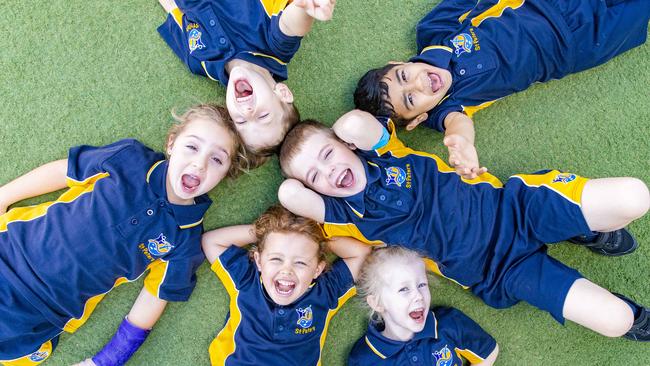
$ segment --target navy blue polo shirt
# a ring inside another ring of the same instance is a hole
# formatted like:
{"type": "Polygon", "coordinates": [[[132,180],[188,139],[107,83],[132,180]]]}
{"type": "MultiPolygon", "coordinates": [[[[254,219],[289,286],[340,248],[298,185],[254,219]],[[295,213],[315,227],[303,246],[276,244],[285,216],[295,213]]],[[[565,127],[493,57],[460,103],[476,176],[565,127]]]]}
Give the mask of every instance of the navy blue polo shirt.
{"type": "Polygon", "coordinates": [[[435,155],[413,150],[403,145],[396,135],[393,123],[389,121],[387,126],[391,134],[388,144],[376,150],[368,151],[356,150],[365,167],[367,182],[365,189],[357,194],[346,198],[337,198],[321,195],[325,204],[324,230],[328,237],[339,236],[352,236],[365,243],[399,245],[421,252],[436,263],[427,262],[428,268],[467,287],[482,281],[485,267],[489,262],[496,245],[511,245],[506,241],[497,241],[498,235],[493,235],[498,221],[497,213],[501,197],[502,183],[488,172],[472,180],[463,179],[441,159],[435,155]]]}
{"type": "Polygon", "coordinates": [[[609,8],[606,1],[562,0],[523,0],[509,1],[487,0],[478,2],[474,0],[444,0],[417,24],[416,33],[418,55],[412,58],[410,62],[424,62],[450,71],[453,79],[448,95],[429,113],[426,125],[440,131],[444,131],[444,119],[450,112],[464,112],[469,116],[500,98],[525,89],[534,83],[562,78],[568,74],[598,65],[627,50],[643,43],[647,35],[648,18],[650,14],[650,3],[646,0],[630,0],[609,8]]]}
{"type": "Polygon", "coordinates": [[[287,80],[287,65],[299,48],[302,37],[287,36],[281,32],[279,25],[280,16],[287,4],[288,0],[261,1],[257,0],[221,1],[211,0],[176,0],[178,7],[157,30],[176,54],[189,68],[193,73],[207,77],[213,80],[218,80],[225,86],[228,82],[228,76],[225,70],[226,63],[234,59],[239,59],[253,63],[268,70],[277,81],[287,80]]]}
{"type": "Polygon", "coordinates": [[[225,325],[211,344],[209,350],[212,365],[320,365],[322,352],[330,320],[345,302],[356,294],[352,275],[344,261],[339,259],[333,263],[332,267],[317,278],[307,292],[292,304],[285,306],[276,305],[266,293],[262,283],[260,273],[255,265],[248,257],[248,251],[231,245],[213,264],[212,268],[224,285],[230,297],[229,314],[225,325]]]}
{"type": "Polygon", "coordinates": [[[430,365],[463,366],[463,358],[474,364],[484,361],[496,347],[496,341],[475,322],[457,309],[442,307],[432,309],[427,318],[424,329],[420,332],[415,334],[411,340],[404,342],[392,340],[384,337],[374,324],[370,324],[366,335],[358,340],[354,346],[349,356],[349,366],[377,365],[393,365],[397,366],[410,365],[430,365]]]}
{"type": "Polygon", "coordinates": [[[34,206],[14,208],[0,218],[0,274],[56,327],[72,333],[84,323],[104,295],[120,284],[136,280],[149,268],[144,287],[160,299],[171,301],[184,301],[188,299],[196,283],[195,271],[204,259],[200,246],[203,216],[211,203],[207,195],[195,197],[196,205],[183,206],[171,204],[167,199],[166,186],[167,162],[162,154],[154,152],[136,140],[124,140],[102,147],[80,146],[69,149],[67,183],[69,187],[57,200],[34,206]]]}

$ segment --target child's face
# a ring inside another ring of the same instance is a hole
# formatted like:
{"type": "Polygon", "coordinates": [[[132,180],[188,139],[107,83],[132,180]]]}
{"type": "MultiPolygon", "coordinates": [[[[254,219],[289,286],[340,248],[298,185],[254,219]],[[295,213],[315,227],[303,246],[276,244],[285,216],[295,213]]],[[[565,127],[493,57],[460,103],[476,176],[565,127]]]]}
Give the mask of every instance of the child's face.
{"type": "Polygon", "coordinates": [[[267,293],[277,305],[289,305],[303,295],[309,288],[313,280],[317,278],[324,269],[325,263],[320,261],[318,257],[319,245],[306,236],[298,233],[273,232],[268,235],[264,244],[264,250],[260,253],[254,252],[255,261],[260,272],[263,285],[267,293]]]}
{"type": "Polygon", "coordinates": [[[366,174],[361,159],[345,144],[338,140],[320,133],[313,133],[302,143],[302,147],[289,164],[289,174],[294,178],[299,180],[309,188],[321,194],[333,197],[348,197],[362,191],[366,185],[366,174]]]}
{"type": "Polygon", "coordinates": [[[255,150],[278,145],[282,140],[286,131],[284,120],[286,104],[293,102],[293,96],[285,84],[277,83],[254,70],[241,67],[235,67],[231,70],[227,87],[226,102],[228,111],[242,139],[247,147],[255,150]]]}
{"type": "Polygon", "coordinates": [[[383,317],[385,324],[385,330],[381,333],[388,338],[403,341],[412,339],[413,335],[421,331],[424,327],[428,312],[430,301],[430,295],[426,273],[423,261],[419,260],[415,263],[403,263],[387,264],[380,278],[384,285],[378,295],[378,304],[370,305],[383,317]]]}
{"type": "Polygon", "coordinates": [[[448,70],[436,67],[425,63],[417,62],[408,62],[399,64],[388,72],[383,79],[388,85],[388,97],[393,106],[395,113],[402,118],[409,121],[414,119],[420,115],[428,112],[436,106],[443,99],[450,87],[452,82],[452,78],[451,74],[448,70]]]}
{"type": "Polygon", "coordinates": [[[175,204],[193,204],[193,198],[210,191],[225,177],[229,170],[233,151],[233,142],[227,129],[211,120],[198,118],[188,123],[185,127],[168,146],[169,163],[167,175],[167,193],[169,201],[175,204]]]}

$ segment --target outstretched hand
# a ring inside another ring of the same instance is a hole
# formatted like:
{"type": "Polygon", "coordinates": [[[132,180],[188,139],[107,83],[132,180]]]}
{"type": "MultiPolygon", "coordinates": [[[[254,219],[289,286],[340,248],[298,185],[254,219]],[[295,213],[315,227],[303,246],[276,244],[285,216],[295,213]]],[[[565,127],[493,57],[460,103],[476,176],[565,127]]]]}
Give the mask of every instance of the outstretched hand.
{"type": "Polygon", "coordinates": [[[322,21],[327,21],[332,18],[336,0],[294,0],[293,3],[296,6],[303,9],[308,15],[315,19],[322,21]]]}
{"type": "Polygon", "coordinates": [[[480,167],[477,152],[475,146],[469,142],[466,138],[460,135],[454,134],[445,137],[443,141],[444,145],[448,148],[449,154],[449,163],[455,170],[457,174],[466,179],[473,179],[488,171],[486,167],[480,167]]]}

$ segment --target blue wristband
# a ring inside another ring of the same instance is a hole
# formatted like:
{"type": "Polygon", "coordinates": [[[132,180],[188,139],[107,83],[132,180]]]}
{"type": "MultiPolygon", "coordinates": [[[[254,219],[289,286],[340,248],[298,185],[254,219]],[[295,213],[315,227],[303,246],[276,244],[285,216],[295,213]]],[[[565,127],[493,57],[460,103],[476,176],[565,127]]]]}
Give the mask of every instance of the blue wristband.
{"type": "Polygon", "coordinates": [[[390,136],[386,128],[382,128],[382,134],[379,140],[372,148],[372,150],[376,150],[385,146],[388,142],[390,138],[390,136]]]}
{"type": "Polygon", "coordinates": [[[98,366],[123,366],[142,344],[150,332],[150,330],[144,330],[130,323],[126,317],[125,317],[110,341],[106,344],[102,350],[92,357],[92,361],[98,366]]]}

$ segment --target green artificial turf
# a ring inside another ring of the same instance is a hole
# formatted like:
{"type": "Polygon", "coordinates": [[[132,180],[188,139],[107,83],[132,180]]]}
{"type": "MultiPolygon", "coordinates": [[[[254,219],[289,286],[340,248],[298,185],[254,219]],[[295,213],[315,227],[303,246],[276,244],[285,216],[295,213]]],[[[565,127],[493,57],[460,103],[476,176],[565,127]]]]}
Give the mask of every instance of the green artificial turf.
{"type": "MultiPolygon", "coordinates": [[[[68,147],[81,144],[103,145],[125,137],[133,137],[160,149],[171,121],[170,109],[207,101],[224,102],[224,88],[211,81],[191,74],[155,32],[166,16],[156,0],[89,1],[73,0],[29,1],[5,0],[0,15],[0,179],[0,185],[46,162],[65,157],[68,147]]],[[[498,102],[475,116],[478,148],[482,164],[502,180],[515,173],[557,168],[590,177],[634,176],[650,182],[648,137],[650,130],[650,46],[644,45],[592,70],[535,86],[498,102]]],[[[316,118],[329,124],[353,106],[351,95],[357,80],[366,70],[392,60],[405,60],[415,52],[415,25],[438,1],[412,0],[339,1],[332,22],[316,24],[289,67],[290,82],[303,118],[316,118]]],[[[493,310],[466,291],[441,278],[431,284],[433,303],[456,306],[471,316],[497,339],[501,350],[498,365],[650,365],[650,346],[618,339],[608,339],[572,324],[561,326],[548,315],[524,303],[505,310],[493,310]]],[[[205,263],[199,270],[197,287],[188,303],[171,304],[130,365],[197,365],[209,363],[207,347],[225,321],[228,299],[224,289],[205,263]]],[[[630,225],[642,246],[634,254],[620,258],[604,258],[578,247],[565,244],[552,247],[551,254],[602,286],[630,295],[642,303],[650,304],[650,218],[645,217],[630,225]]],[[[215,202],[205,219],[205,229],[250,222],[276,200],[276,189],[282,179],[275,160],[233,182],[223,183],[210,194],[215,202]]],[[[88,322],[74,335],[63,334],[58,348],[46,365],[67,365],[93,355],[109,339],[134,300],[142,285],[141,281],[114,289],[102,302],[88,322]]],[[[366,322],[364,311],[350,302],[333,319],[323,353],[323,365],[343,365],[353,343],[363,333],[366,322]]],[[[441,134],[422,128],[410,133],[401,132],[402,139],[412,147],[446,156],[441,134]]],[[[42,197],[24,203],[42,202],[42,197]]]]}

